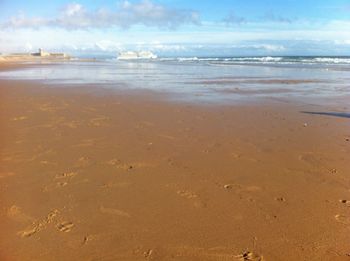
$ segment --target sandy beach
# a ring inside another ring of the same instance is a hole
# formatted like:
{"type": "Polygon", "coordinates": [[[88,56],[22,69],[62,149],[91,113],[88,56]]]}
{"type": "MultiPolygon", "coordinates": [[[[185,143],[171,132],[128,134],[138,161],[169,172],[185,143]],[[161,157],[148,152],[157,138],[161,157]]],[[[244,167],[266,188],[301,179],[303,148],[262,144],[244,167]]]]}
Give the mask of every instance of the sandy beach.
{"type": "MultiPolygon", "coordinates": [[[[96,86],[67,87],[47,86],[37,81],[0,80],[0,148],[0,201],[0,260],[9,261],[50,260],[185,260],[193,261],[220,260],[348,260],[350,256],[350,134],[349,107],[334,104],[325,106],[274,99],[241,104],[216,104],[206,105],[187,102],[170,102],[162,96],[148,91],[131,92],[108,90],[97,90],[96,86]]],[[[7,70],[16,65],[2,64],[0,70],[7,70]]]]}

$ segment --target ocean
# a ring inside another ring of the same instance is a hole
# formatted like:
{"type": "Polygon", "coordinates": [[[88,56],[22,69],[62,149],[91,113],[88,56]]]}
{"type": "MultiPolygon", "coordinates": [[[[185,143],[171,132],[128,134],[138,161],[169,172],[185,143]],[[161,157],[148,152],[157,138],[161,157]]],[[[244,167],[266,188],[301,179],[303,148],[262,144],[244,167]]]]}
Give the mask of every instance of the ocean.
{"type": "Polygon", "coordinates": [[[267,57],[165,57],[149,60],[118,60],[113,57],[100,57],[84,61],[78,58],[69,61],[52,63],[44,61],[33,66],[25,67],[11,71],[0,72],[0,79],[35,80],[43,81],[49,85],[80,86],[86,84],[119,90],[146,90],[172,94],[179,99],[205,102],[226,101],[230,102],[234,101],[261,98],[282,97],[299,99],[310,98],[346,97],[350,97],[350,57],[301,56],[267,57]]]}

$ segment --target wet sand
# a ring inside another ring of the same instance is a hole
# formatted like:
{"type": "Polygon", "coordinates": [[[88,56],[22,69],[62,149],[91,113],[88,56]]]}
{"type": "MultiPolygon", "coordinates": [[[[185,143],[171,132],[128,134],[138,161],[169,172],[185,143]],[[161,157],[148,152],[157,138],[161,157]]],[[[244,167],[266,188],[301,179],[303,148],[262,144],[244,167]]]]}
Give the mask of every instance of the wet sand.
{"type": "Polygon", "coordinates": [[[205,105],[167,101],[149,92],[131,93],[105,90],[97,91],[95,87],[67,88],[48,88],[39,83],[1,80],[0,85],[1,166],[0,171],[0,260],[10,261],[43,260],[222,260],[348,260],[350,255],[350,156],[349,107],[325,107],[302,103],[273,100],[256,103],[227,105],[205,105]]]}

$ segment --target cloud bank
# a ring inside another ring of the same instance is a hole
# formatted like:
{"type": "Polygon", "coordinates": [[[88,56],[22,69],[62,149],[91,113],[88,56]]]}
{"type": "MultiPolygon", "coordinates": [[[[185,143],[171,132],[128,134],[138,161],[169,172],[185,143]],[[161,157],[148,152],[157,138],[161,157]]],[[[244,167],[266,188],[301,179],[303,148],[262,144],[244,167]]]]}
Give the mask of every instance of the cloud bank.
{"type": "Polygon", "coordinates": [[[103,8],[91,11],[86,9],[83,5],[76,3],[72,3],[67,5],[59,12],[57,16],[52,18],[32,17],[26,17],[23,13],[11,18],[0,26],[3,28],[14,28],[12,29],[27,28],[56,27],[70,30],[117,27],[126,29],[136,25],[143,25],[149,27],[154,27],[166,29],[175,29],[184,24],[200,24],[199,14],[191,10],[174,8],[161,4],[154,3],[150,0],[140,0],[142,1],[132,3],[128,1],[124,1],[119,3],[117,8],[113,11],[103,8]]]}
{"type": "Polygon", "coordinates": [[[51,16],[29,16],[23,13],[6,20],[4,15],[0,20],[0,41],[0,52],[18,52],[34,50],[40,47],[52,51],[79,52],[107,52],[114,53],[120,50],[148,49],[160,54],[212,55],[260,55],[327,54],[345,54],[349,55],[350,23],[349,19],[318,19],[294,17],[287,13],[270,11],[254,13],[248,16],[236,9],[232,11],[225,9],[209,18],[204,11],[202,24],[198,13],[192,10],[172,5],[173,1],[149,0],[121,0],[110,9],[102,8],[93,9],[87,5],[72,3],[64,6],[51,16]]]}
{"type": "Polygon", "coordinates": [[[239,25],[247,22],[246,18],[238,16],[232,11],[225,17],[224,17],[223,21],[227,26],[234,25],[239,25]]]}
{"type": "Polygon", "coordinates": [[[289,24],[293,22],[294,21],[290,18],[285,17],[278,15],[277,15],[271,11],[267,12],[266,12],[262,18],[263,20],[268,21],[280,23],[287,23],[289,24]]]}

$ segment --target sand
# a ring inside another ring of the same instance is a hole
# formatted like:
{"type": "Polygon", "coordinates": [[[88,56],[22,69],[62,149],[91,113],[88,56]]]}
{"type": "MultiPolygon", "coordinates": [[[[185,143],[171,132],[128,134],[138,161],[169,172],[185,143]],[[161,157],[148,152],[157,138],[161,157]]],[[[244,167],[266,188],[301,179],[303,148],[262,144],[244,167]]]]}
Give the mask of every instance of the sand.
{"type": "Polygon", "coordinates": [[[53,54],[54,55],[44,56],[36,56],[32,55],[29,53],[24,53],[22,54],[8,54],[0,55],[0,62],[1,64],[6,63],[16,63],[17,65],[21,63],[28,63],[28,62],[32,63],[37,62],[35,63],[48,62],[58,62],[67,61],[71,59],[71,57],[69,56],[57,56],[53,54]]]}
{"type": "Polygon", "coordinates": [[[268,101],[256,103],[206,106],[198,104],[171,102],[150,93],[129,94],[125,92],[99,91],[95,88],[48,88],[39,83],[0,80],[1,109],[0,122],[1,131],[0,180],[0,260],[8,261],[45,260],[283,260],[348,260],[350,255],[350,149],[349,114],[323,114],[349,109],[341,107],[323,107],[293,102],[268,101]]]}

